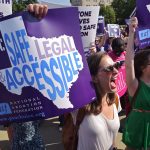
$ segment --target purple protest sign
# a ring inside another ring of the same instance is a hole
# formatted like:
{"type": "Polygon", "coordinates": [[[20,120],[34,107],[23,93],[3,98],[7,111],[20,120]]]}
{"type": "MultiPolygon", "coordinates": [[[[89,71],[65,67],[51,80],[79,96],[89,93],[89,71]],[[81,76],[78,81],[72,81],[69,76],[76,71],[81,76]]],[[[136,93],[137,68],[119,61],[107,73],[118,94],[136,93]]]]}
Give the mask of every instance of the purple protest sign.
{"type": "Polygon", "coordinates": [[[81,40],[78,13],[78,8],[61,8],[59,9],[53,9],[49,10],[47,15],[43,20],[38,20],[26,12],[20,14],[15,17],[12,16],[6,17],[0,22],[1,36],[4,42],[6,55],[1,58],[0,63],[9,60],[8,66],[1,66],[0,73],[0,111],[0,124],[12,122],[28,121],[30,120],[50,118],[78,108],[90,102],[95,95],[95,91],[91,87],[90,83],[91,79],[85,57],[81,40]]]}
{"type": "Polygon", "coordinates": [[[137,0],[136,3],[136,15],[138,19],[138,24],[137,37],[139,41],[139,47],[142,48],[149,46],[150,46],[150,24],[148,20],[150,19],[150,1],[146,0],[141,0],[143,1],[137,0]]]}
{"type": "Polygon", "coordinates": [[[97,36],[105,34],[104,33],[104,29],[105,25],[104,18],[103,16],[99,16],[98,18],[97,31],[97,36]]]}

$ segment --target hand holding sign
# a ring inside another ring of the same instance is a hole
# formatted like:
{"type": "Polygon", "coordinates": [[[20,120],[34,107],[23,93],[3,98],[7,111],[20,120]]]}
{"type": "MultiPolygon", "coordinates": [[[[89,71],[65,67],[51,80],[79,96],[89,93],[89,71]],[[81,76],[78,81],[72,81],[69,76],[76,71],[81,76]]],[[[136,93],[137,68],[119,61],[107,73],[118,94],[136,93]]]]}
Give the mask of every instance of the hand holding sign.
{"type": "Polygon", "coordinates": [[[133,32],[134,33],[138,25],[138,21],[136,17],[132,17],[130,20],[129,27],[130,32],[133,32]]]}
{"type": "Polygon", "coordinates": [[[27,9],[29,12],[34,14],[37,18],[41,19],[45,16],[46,16],[48,10],[48,6],[47,5],[37,4],[29,4],[27,8],[27,9]]]}

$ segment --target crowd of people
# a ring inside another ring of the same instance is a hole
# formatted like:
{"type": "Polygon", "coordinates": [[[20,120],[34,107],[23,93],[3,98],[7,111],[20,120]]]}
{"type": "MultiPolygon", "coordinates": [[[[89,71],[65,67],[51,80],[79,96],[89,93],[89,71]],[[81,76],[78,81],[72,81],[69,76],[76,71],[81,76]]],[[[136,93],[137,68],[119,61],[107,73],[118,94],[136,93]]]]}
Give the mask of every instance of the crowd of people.
{"type": "MultiPolygon", "coordinates": [[[[90,53],[87,57],[87,61],[92,79],[91,84],[95,90],[96,94],[96,98],[89,104],[83,107],[85,113],[83,118],[79,125],[77,134],[78,140],[76,147],[76,150],[117,150],[115,141],[120,125],[119,117],[118,116],[119,102],[115,102],[118,100],[117,87],[116,81],[120,70],[123,67],[126,72],[125,80],[128,91],[128,95],[126,92],[124,97],[122,96],[120,101],[123,108],[127,107],[123,105],[130,105],[131,109],[129,114],[126,120],[125,128],[123,132],[122,140],[126,146],[126,150],[146,150],[150,149],[150,49],[139,50],[139,51],[135,53],[135,48],[137,51],[137,47],[135,47],[135,32],[138,25],[137,17],[132,17],[129,26],[129,33],[124,33],[124,35],[116,38],[108,37],[106,35],[102,36],[97,36],[94,43],[89,49],[90,53]],[[129,99],[130,104],[123,103],[122,101],[129,101],[126,99],[129,99]]],[[[11,150],[45,150],[44,142],[40,134],[39,129],[39,121],[29,121],[31,122],[17,123],[13,123],[7,126],[11,144],[11,150]]],[[[36,4],[30,4],[27,10],[38,18],[41,19],[46,15],[48,9],[46,5],[36,4]]],[[[74,125],[76,124],[78,110],[71,113],[71,114],[74,125]]],[[[64,121],[63,132],[66,130],[65,123],[68,119],[64,116],[60,116],[60,120],[64,121]]],[[[60,124],[61,128],[63,125],[60,124]]]]}
{"type": "MultiPolygon", "coordinates": [[[[89,48],[89,52],[87,56],[87,60],[92,78],[92,85],[96,92],[96,97],[94,101],[84,107],[85,113],[84,118],[80,124],[78,128],[78,143],[75,149],[80,150],[117,150],[115,140],[119,128],[120,122],[118,116],[115,100],[115,95],[117,92],[117,87],[116,80],[122,66],[126,72],[125,77],[124,75],[126,85],[128,90],[122,97],[120,97],[121,104],[124,109],[128,108],[126,114],[128,115],[126,120],[125,127],[123,130],[122,142],[126,145],[126,150],[150,150],[150,100],[149,96],[150,92],[150,49],[144,49],[139,50],[135,37],[135,32],[138,25],[137,17],[132,17],[129,26],[129,32],[126,37],[123,36],[121,37],[104,39],[109,43],[104,42],[103,38],[107,36],[96,37],[95,46],[93,45],[89,48]],[[106,46],[109,49],[105,49],[106,46]],[[126,102],[121,102],[124,100],[126,102]]],[[[76,111],[71,113],[73,120],[75,128],[77,126],[75,121],[78,117],[77,113],[80,109],[76,111]]],[[[66,145],[71,138],[71,136],[64,142],[65,150],[69,150],[66,145]]],[[[66,127],[64,123],[64,132],[65,134],[66,127]]],[[[67,116],[65,121],[67,122],[67,116]]]]}

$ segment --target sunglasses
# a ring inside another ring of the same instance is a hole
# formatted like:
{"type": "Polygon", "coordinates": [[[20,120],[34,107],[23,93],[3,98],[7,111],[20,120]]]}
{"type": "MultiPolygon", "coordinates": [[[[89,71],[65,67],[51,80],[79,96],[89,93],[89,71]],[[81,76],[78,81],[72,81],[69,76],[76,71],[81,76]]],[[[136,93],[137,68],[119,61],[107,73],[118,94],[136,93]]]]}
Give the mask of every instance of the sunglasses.
{"type": "Polygon", "coordinates": [[[121,69],[121,67],[124,63],[126,61],[119,61],[117,62],[113,65],[111,65],[102,69],[102,71],[107,72],[113,72],[114,70],[114,68],[118,70],[120,67],[121,69]]]}

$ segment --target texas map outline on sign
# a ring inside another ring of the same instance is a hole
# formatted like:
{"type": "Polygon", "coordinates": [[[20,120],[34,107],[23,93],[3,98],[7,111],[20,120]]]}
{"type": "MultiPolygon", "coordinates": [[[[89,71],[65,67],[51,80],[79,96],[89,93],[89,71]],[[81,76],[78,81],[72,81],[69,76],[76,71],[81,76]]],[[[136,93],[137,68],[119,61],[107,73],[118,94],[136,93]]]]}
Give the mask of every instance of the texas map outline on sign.
{"type": "Polygon", "coordinates": [[[74,107],[69,98],[69,94],[70,90],[73,85],[77,80],[79,76],[79,71],[83,70],[83,64],[81,56],[77,50],[72,36],[63,35],[56,38],[56,37],[45,39],[47,38],[42,38],[30,37],[26,34],[26,30],[23,21],[22,17],[16,17],[8,20],[2,21],[0,25],[2,35],[12,67],[0,70],[0,73],[4,80],[0,80],[1,83],[6,87],[9,92],[21,95],[22,93],[22,88],[30,86],[36,89],[43,94],[43,96],[47,98],[53,102],[59,109],[65,109],[74,107]],[[16,54],[13,52],[16,50],[16,54]]]}

